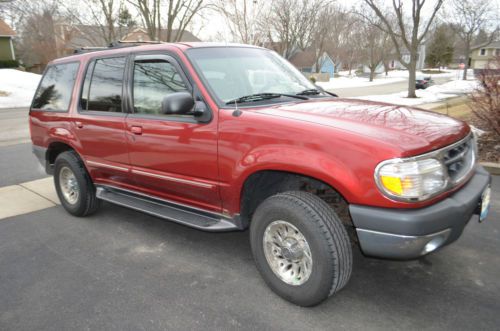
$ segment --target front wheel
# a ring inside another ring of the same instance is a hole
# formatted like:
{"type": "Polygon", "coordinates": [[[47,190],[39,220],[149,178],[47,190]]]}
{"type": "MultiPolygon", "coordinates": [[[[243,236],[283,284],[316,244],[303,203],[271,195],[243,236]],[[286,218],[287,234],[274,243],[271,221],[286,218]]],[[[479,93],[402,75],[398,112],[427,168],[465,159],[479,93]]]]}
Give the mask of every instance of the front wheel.
{"type": "Polygon", "coordinates": [[[317,196],[306,192],[293,191],[278,194],[268,198],[259,206],[253,216],[250,231],[250,238],[253,255],[258,269],[269,287],[276,293],[285,299],[300,306],[315,306],[344,287],[349,280],[352,268],[352,252],[348,235],[342,223],[332,208],[317,196]]]}

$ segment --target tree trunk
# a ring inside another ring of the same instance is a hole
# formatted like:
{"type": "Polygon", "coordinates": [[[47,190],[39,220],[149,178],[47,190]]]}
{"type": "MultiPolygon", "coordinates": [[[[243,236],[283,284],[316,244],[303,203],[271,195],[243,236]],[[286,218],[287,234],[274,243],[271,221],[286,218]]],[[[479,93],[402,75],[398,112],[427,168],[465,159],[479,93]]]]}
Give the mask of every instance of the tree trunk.
{"type": "Polygon", "coordinates": [[[464,65],[463,80],[467,80],[467,73],[469,66],[470,47],[470,42],[469,40],[465,40],[465,54],[464,65]]]}
{"type": "Polygon", "coordinates": [[[371,66],[370,69],[370,76],[369,80],[371,83],[374,79],[375,74],[376,66],[371,66]]]}
{"type": "Polygon", "coordinates": [[[407,97],[410,98],[416,98],[416,54],[411,54],[410,57],[410,62],[408,67],[409,73],[408,89],[408,93],[407,97]]]}

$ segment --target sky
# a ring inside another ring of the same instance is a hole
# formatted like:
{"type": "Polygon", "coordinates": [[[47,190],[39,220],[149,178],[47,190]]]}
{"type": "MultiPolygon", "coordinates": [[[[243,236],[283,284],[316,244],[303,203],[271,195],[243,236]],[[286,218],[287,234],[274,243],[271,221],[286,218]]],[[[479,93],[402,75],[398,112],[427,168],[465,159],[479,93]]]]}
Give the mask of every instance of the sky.
{"type": "MultiPolygon", "coordinates": [[[[203,18],[197,18],[193,20],[191,28],[192,32],[202,40],[206,41],[212,39],[216,36],[223,37],[224,41],[231,41],[231,35],[225,19],[222,15],[212,10],[205,12],[203,18]]],[[[348,8],[354,6],[358,6],[364,1],[360,0],[332,0],[348,8]]],[[[427,1],[423,9],[423,17],[429,17],[436,1],[434,0],[427,0],[427,1]]],[[[497,13],[497,16],[500,20],[500,0],[492,0],[492,4],[497,13]]],[[[392,6],[392,0],[379,0],[380,3],[385,3],[386,6],[392,6]]],[[[451,0],[445,0],[444,7],[451,2],[451,0]]],[[[257,0],[257,4],[268,1],[266,0],[257,0]]],[[[409,0],[402,0],[406,2],[412,2],[409,0]]]]}

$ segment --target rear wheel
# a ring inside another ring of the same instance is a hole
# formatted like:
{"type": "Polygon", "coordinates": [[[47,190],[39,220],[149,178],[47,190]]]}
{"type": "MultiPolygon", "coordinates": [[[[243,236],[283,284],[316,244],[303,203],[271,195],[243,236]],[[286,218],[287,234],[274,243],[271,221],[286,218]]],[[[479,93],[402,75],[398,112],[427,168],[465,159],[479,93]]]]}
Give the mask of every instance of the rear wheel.
{"type": "Polygon", "coordinates": [[[76,153],[72,151],[67,151],[58,155],[55,162],[54,177],[55,188],[62,205],[71,214],[77,216],[85,216],[90,214],[97,210],[99,203],[95,193],[95,188],[82,162],[76,153]]]}
{"type": "Polygon", "coordinates": [[[252,250],[257,267],[266,282],[272,290],[285,299],[301,306],[312,306],[318,304],[344,287],[349,280],[352,268],[352,253],[348,235],[340,220],[332,208],[317,196],[306,192],[293,191],[275,195],[265,200],[257,209],[252,219],[250,234],[252,250]]]}

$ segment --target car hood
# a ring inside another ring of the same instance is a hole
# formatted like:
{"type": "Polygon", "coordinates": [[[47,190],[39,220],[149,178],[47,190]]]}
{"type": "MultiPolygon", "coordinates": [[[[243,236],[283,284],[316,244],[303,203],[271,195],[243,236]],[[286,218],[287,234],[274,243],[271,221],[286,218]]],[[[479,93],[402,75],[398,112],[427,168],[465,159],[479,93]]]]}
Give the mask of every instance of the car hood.
{"type": "Polygon", "coordinates": [[[390,145],[400,150],[403,156],[416,155],[446,146],[466,136],[470,131],[469,126],[465,123],[447,116],[420,109],[370,101],[338,98],[340,99],[314,100],[283,104],[267,108],[255,109],[260,113],[312,123],[358,134],[390,145]]]}

